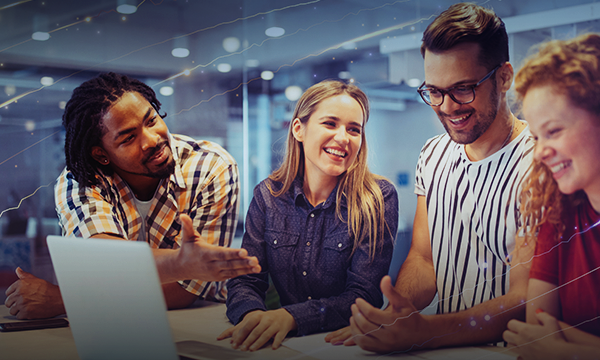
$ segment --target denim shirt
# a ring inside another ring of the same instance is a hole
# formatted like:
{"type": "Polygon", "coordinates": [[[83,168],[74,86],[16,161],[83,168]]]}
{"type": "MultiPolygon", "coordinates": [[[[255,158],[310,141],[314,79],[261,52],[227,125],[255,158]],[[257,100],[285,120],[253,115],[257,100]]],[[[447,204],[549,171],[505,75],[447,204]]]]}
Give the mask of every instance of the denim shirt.
{"type": "MultiPolygon", "coordinates": [[[[262,273],[236,277],[228,282],[227,317],[235,324],[239,323],[245,314],[254,310],[266,310],[265,301],[269,273],[279,294],[281,304],[295,319],[298,335],[334,330],[349,325],[352,305],[359,296],[378,309],[383,302],[379,284],[382,277],[387,274],[393,251],[393,245],[398,223],[398,198],[394,186],[385,180],[378,181],[384,197],[386,227],[383,238],[379,240],[374,259],[369,258],[368,238],[352,253],[354,238],[349,235],[347,222],[340,221],[335,212],[337,185],[326,201],[314,207],[308,202],[303,192],[301,179],[296,179],[288,191],[277,198],[271,195],[265,182],[270,181],[275,189],[280,189],[282,185],[267,179],[256,186],[246,219],[246,229],[242,245],[251,256],[256,256],[262,268],[262,273]]],[[[341,208],[342,217],[347,220],[347,208],[344,201],[341,208]]]]}

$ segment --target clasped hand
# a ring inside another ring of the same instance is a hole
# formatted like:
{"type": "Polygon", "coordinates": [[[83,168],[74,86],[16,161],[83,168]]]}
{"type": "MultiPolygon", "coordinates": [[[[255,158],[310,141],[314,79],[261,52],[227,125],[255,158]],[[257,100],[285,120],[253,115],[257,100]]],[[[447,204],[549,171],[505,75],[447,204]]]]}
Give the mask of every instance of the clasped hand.
{"type": "Polygon", "coordinates": [[[358,299],[352,306],[352,316],[350,320],[350,325],[353,335],[351,339],[363,349],[380,353],[386,353],[394,351],[400,351],[419,350],[423,343],[423,334],[428,334],[427,322],[411,302],[393,288],[390,276],[385,276],[380,283],[383,294],[389,299],[389,306],[385,311],[375,308],[362,299],[358,299]]]}
{"type": "Polygon", "coordinates": [[[229,328],[219,335],[217,339],[220,340],[231,337],[231,345],[235,349],[254,351],[259,349],[267,342],[273,338],[272,348],[277,349],[281,344],[289,332],[297,329],[297,325],[292,315],[286,310],[282,308],[276,310],[266,311],[258,310],[252,311],[246,314],[242,321],[235,326],[229,328]]]}
{"type": "Polygon", "coordinates": [[[508,344],[510,349],[519,354],[519,359],[548,359],[559,354],[558,347],[566,342],[558,322],[553,316],[544,312],[535,314],[539,324],[531,324],[515,320],[508,321],[507,329],[503,334],[503,338],[508,344]]]}

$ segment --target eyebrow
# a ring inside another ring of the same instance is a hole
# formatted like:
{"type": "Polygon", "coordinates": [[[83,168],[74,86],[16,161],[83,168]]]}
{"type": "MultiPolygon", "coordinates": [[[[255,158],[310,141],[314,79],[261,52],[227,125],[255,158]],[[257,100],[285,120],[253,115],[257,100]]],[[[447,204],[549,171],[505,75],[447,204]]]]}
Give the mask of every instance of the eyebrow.
{"type": "Polygon", "coordinates": [[[447,89],[454,88],[460,86],[470,85],[474,85],[476,84],[478,80],[462,80],[452,84],[451,86],[445,88],[441,88],[434,85],[428,84],[429,83],[425,82],[425,87],[429,88],[442,89],[442,90],[447,89]]]}
{"type": "MultiPolygon", "coordinates": [[[[137,126],[132,126],[134,127],[127,128],[118,132],[115,136],[114,139],[114,141],[116,141],[122,136],[130,133],[136,130],[137,128],[137,126]]],[[[153,107],[150,107],[147,111],[143,118],[143,122],[145,122],[150,116],[150,115],[154,109],[153,107]]]]}

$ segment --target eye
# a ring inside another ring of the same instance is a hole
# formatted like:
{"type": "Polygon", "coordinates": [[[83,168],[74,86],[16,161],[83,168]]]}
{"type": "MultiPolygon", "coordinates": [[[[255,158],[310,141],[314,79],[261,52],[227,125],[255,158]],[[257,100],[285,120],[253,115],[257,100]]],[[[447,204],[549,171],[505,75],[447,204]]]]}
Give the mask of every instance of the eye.
{"type": "Polygon", "coordinates": [[[121,143],[123,145],[128,143],[132,141],[134,137],[133,135],[130,135],[126,137],[121,143]]]}
{"type": "Polygon", "coordinates": [[[562,129],[563,128],[553,128],[548,131],[548,135],[551,136],[558,134],[562,129]]]}
{"type": "Polygon", "coordinates": [[[471,93],[471,88],[469,87],[462,86],[460,87],[456,87],[453,91],[455,94],[460,95],[466,95],[471,93]]]}
{"type": "Polygon", "coordinates": [[[356,134],[361,134],[361,129],[356,127],[352,127],[354,128],[350,128],[349,131],[350,132],[352,132],[356,134]]]}
{"type": "Polygon", "coordinates": [[[330,127],[335,127],[335,125],[336,125],[334,121],[324,121],[323,124],[330,127]]]}

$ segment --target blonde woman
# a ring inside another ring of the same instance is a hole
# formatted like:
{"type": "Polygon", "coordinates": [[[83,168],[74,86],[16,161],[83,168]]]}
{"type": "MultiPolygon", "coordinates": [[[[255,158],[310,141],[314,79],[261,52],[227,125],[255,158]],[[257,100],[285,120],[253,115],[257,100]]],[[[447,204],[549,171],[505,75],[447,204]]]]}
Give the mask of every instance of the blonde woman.
{"type": "Polygon", "coordinates": [[[257,186],[246,219],[246,229],[242,245],[251,255],[258,258],[263,271],[255,276],[244,276],[232,279],[228,284],[227,316],[235,325],[221,334],[218,339],[231,338],[232,348],[254,351],[273,338],[272,348],[278,348],[288,333],[293,331],[298,335],[329,331],[349,325],[352,304],[359,296],[379,308],[382,304],[382,295],[379,289],[379,281],[387,273],[391,258],[398,217],[398,202],[396,190],[392,184],[368,170],[365,126],[369,116],[369,105],[366,95],[356,86],[337,81],[324,81],[309,88],[298,101],[289,130],[285,157],[280,168],[257,186]],[[282,307],[276,310],[267,311],[264,301],[270,275],[278,292],[282,307]]]}
{"type": "Polygon", "coordinates": [[[527,294],[527,323],[511,320],[503,337],[523,359],[598,359],[600,355],[600,256],[600,136],[600,35],[588,34],[567,41],[552,41],[542,46],[538,52],[528,59],[516,78],[516,90],[523,103],[523,111],[536,141],[534,162],[531,174],[523,190],[523,212],[527,226],[526,247],[535,247],[527,294]]]}

